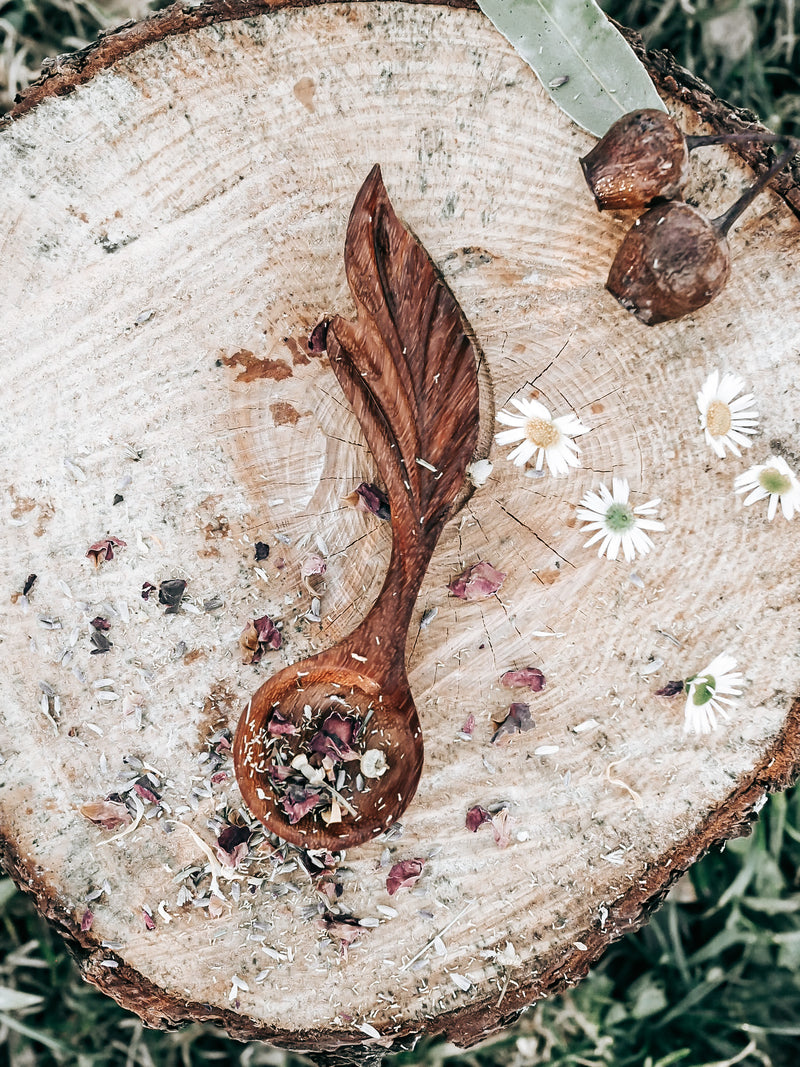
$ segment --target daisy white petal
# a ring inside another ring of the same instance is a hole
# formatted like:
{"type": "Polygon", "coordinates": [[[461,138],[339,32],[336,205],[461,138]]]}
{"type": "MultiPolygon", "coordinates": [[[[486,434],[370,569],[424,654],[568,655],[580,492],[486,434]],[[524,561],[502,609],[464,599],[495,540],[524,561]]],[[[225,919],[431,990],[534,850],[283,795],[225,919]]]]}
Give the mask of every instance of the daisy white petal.
{"type": "Polygon", "coordinates": [[[510,402],[521,414],[516,414],[505,409],[498,412],[496,418],[501,425],[514,427],[495,434],[495,440],[501,445],[522,442],[508,454],[508,459],[516,465],[523,466],[531,461],[535,461],[535,470],[542,471],[545,464],[552,475],[561,476],[568,474],[571,468],[579,466],[578,458],[579,450],[572,439],[587,432],[588,428],[572,413],[554,418],[545,405],[533,399],[521,399],[512,396],[510,402]]]}
{"type": "Polygon", "coordinates": [[[736,671],[736,660],[728,653],[723,653],[718,656],[701,672],[686,681],[687,697],[684,718],[684,732],[706,735],[716,729],[718,715],[727,720],[729,717],[723,705],[733,706],[734,701],[729,698],[741,696],[742,674],[736,671]]]}
{"type": "Polygon", "coordinates": [[[616,561],[621,549],[626,562],[630,562],[638,555],[646,555],[655,545],[646,531],[664,531],[664,524],[652,517],[660,501],[656,499],[634,508],[629,503],[630,486],[626,479],[613,478],[611,492],[606,485],[601,485],[598,492],[589,491],[585,494],[576,510],[576,516],[584,522],[584,532],[594,531],[592,536],[583,547],[590,547],[600,541],[598,555],[616,561]]]}
{"type": "Polygon", "coordinates": [[[736,478],[735,489],[737,493],[747,493],[744,502],[744,507],[768,497],[768,510],[767,517],[770,522],[775,517],[779,503],[785,519],[790,520],[800,511],[800,481],[782,457],[769,456],[764,464],[754,466],[736,478]]]}
{"type": "Polygon", "coordinates": [[[720,379],[719,371],[713,371],[697,394],[697,406],[700,413],[700,423],[707,443],[720,458],[724,458],[727,450],[737,456],[741,456],[740,446],[749,448],[752,442],[746,436],[757,433],[758,412],[753,409],[754,397],[752,393],[739,396],[745,384],[740,376],[728,372],[720,379]]]}

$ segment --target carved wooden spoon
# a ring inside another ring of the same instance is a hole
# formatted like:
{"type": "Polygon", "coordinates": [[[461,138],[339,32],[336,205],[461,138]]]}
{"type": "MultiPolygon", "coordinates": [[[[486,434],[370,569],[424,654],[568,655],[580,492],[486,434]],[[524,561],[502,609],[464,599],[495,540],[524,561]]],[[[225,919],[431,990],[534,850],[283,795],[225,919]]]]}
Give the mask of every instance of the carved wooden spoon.
{"type": "Polygon", "coordinates": [[[234,743],[234,760],[239,787],[250,810],[276,835],[304,848],[345,849],[382,833],[405,809],[416,791],[423,763],[422,732],[405,670],[405,644],[413,607],[433,550],[464,481],[465,469],[474,452],[478,430],[478,390],[476,357],[460,307],[437,273],[423,247],[396,218],[378,168],[374,167],[357,195],[348,224],[345,247],[346,276],[358,310],[355,324],[336,317],[327,326],[327,348],[333,370],[357,417],[388,492],[393,534],[392,554],[385,582],[373,607],[358,628],[332,648],[280,671],[260,687],[242,713],[234,743]]]}

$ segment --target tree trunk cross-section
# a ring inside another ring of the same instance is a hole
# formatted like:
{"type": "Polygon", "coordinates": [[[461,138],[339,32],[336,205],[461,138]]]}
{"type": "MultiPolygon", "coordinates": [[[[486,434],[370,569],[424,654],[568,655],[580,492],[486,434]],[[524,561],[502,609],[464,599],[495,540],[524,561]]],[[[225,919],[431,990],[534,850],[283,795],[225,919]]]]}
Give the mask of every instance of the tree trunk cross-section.
{"type": "MultiPolygon", "coordinates": [[[[790,176],[750,208],[732,233],[733,273],[725,292],[697,315],[649,330],[624,313],[603,287],[610,262],[631,219],[597,213],[577,162],[593,141],[566,119],[506,42],[474,8],[381,2],[280,8],[254,3],[169,11],[56,65],[0,132],[0,225],[2,442],[0,448],[1,830],[6,866],[71,942],[86,977],[155,1026],[214,1019],[235,1036],[306,1048],[404,1040],[426,1030],[469,1044],[532,1001],[579,979],[610,942],[640,924],[677,875],[714,843],[743,831],[769,790],[788,785],[799,763],[800,669],[797,525],[733,494],[734,476],[773,453],[800,470],[797,375],[798,190],[790,176]],[[391,526],[344,503],[359,483],[375,480],[374,462],[325,356],[308,352],[306,337],[323,316],[355,316],[342,265],[344,237],[352,199],[377,162],[397,213],[422,241],[462,308],[482,352],[479,451],[495,468],[444,529],[414,609],[405,660],[426,743],[422,780],[400,828],[343,856],[324,874],[293,848],[278,849],[256,825],[234,869],[220,860],[216,841],[227,823],[247,824],[226,744],[247,699],[273,671],[331,645],[354,629],[376,598],[390,557],[391,526]],[[580,468],[564,478],[525,476],[492,441],[495,413],[518,393],[585,422],[580,468]],[[586,547],[575,509],[585,491],[625,476],[636,504],[658,497],[665,528],[647,557],[613,564],[586,547]],[[741,374],[759,404],[759,432],[744,458],[717,459],[699,432],[695,395],[713,369],[741,374]],[[707,738],[683,735],[683,700],[655,696],[667,681],[693,675],[724,649],[734,653],[746,680],[729,722],[707,738]],[[448,595],[448,582],[480,560],[507,574],[496,596],[472,602],[448,595]],[[238,635],[264,614],[282,625],[282,645],[243,665],[238,635]],[[139,821],[112,831],[86,820],[80,808],[109,797],[130,797],[139,821]],[[492,745],[493,715],[524,699],[536,724],[506,745],[492,745]],[[510,845],[498,848],[490,825],[470,833],[464,819],[472,805],[509,813],[510,845]],[[503,689],[501,675],[533,665],[547,677],[542,693],[503,689]],[[424,860],[419,881],[389,896],[386,876],[397,861],[424,860]],[[108,537],[125,541],[95,568],[86,551],[108,537]],[[177,611],[164,604],[165,581],[187,582],[177,611]],[[327,573],[303,579],[311,556],[327,573]]],[[[741,125],[741,119],[658,56],[651,67],[668,104],[689,132],[741,125]]],[[[695,154],[689,196],[717,216],[753,177],[742,156],[718,147],[695,154]]]]}

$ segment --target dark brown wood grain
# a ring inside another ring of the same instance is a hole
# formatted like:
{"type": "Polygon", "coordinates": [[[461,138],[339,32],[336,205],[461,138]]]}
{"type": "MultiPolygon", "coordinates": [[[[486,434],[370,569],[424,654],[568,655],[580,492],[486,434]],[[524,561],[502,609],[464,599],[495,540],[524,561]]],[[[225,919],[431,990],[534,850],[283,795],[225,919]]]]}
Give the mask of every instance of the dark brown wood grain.
{"type": "Polygon", "coordinates": [[[374,605],[358,628],[332,648],[277,673],[259,688],[241,717],[233,746],[238,783],[249,809],[278,836],[304,848],[341,850],[371,839],[398,819],[415,794],[424,762],[422,732],[406,674],[405,643],[412,610],[434,548],[464,482],[465,472],[478,438],[479,404],[476,354],[459,305],[438,274],[423,246],[395,216],[377,164],[359,191],[349,219],[345,247],[346,276],[358,310],[354,324],[336,316],[327,327],[327,346],[332,368],[359,421],[389,495],[393,536],[392,554],[384,584],[374,605]],[[271,762],[267,725],[275,709],[302,730],[305,708],[330,714],[344,697],[353,714],[369,720],[369,747],[380,747],[389,769],[361,795],[357,807],[326,827],[314,811],[291,823],[265,773],[271,762]]]}

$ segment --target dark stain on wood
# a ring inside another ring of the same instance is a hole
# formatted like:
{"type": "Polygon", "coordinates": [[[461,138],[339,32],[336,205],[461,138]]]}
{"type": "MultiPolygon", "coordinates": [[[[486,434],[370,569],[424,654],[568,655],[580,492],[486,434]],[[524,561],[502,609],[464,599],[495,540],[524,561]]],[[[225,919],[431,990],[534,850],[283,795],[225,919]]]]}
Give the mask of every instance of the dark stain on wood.
{"type": "Polygon", "coordinates": [[[270,405],[270,410],[275,426],[292,425],[296,425],[301,416],[295,407],[287,401],[279,401],[270,405]]]}
{"type": "Polygon", "coordinates": [[[314,80],[308,76],[304,76],[295,83],[293,90],[295,96],[298,100],[308,111],[313,113],[315,111],[314,100],[314,96],[316,88],[314,80]]]}
{"type": "Polygon", "coordinates": [[[307,338],[303,338],[302,342],[292,337],[284,337],[283,340],[291,352],[293,365],[306,365],[311,362],[307,348],[307,338]]]}
{"type": "Polygon", "coordinates": [[[225,366],[233,368],[237,366],[242,368],[235,381],[250,382],[263,379],[269,379],[280,381],[292,376],[291,367],[283,359],[259,359],[251,351],[242,349],[230,356],[221,356],[221,363],[225,366]]]}

